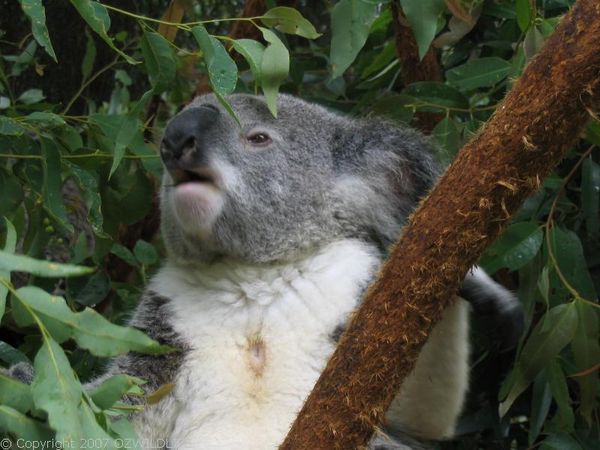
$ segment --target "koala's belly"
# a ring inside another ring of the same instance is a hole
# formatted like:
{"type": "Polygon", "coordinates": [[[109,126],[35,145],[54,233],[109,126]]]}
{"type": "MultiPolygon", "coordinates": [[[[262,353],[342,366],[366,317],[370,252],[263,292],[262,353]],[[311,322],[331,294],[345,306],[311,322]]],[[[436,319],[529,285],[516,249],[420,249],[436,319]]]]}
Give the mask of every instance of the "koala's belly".
{"type": "Polygon", "coordinates": [[[333,349],[333,343],[324,337],[302,337],[290,331],[264,329],[259,332],[247,335],[239,334],[207,340],[201,349],[195,350],[189,354],[176,381],[174,396],[179,407],[169,441],[170,447],[179,449],[228,450],[232,449],[259,450],[276,449],[283,441],[291,424],[313,386],[333,349]]]}

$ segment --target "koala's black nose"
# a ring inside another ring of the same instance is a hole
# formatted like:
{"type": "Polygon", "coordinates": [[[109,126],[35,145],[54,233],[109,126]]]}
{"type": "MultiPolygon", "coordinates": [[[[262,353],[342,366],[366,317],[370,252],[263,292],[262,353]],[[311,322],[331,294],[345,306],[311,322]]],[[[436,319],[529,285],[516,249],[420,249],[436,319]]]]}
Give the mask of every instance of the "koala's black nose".
{"type": "Polygon", "coordinates": [[[188,166],[193,163],[200,164],[205,155],[205,133],[216,121],[220,113],[218,109],[211,105],[206,104],[200,106],[187,109],[181,112],[170,121],[166,128],[161,147],[161,156],[167,168],[171,168],[183,165],[188,166]]]}

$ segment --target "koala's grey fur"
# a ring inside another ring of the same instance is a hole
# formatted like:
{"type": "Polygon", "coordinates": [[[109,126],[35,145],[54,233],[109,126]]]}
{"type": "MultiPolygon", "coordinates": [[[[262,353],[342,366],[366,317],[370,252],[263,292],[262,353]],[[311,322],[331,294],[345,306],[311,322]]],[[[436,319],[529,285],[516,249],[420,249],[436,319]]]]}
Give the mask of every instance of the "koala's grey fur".
{"type": "MultiPolygon", "coordinates": [[[[163,204],[162,217],[163,236],[171,255],[183,259],[211,258],[226,255],[261,263],[270,261],[290,259],[311,249],[344,237],[351,237],[373,241],[383,249],[397,238],[399,229],[418,200],[432,184],[438,174],[430,145],[415,131],[379,121],[354,120],[331,113],[320,107],[290,96],[280,96],[278,119],[272,116],[262,99],[253,96],[237,95],[229,98],[238,116],[245,119],[243,132],[225,112],[203,138],[212,144],[210,149],[227,163],[243,169],[243,191],[228,192],[226,206],[214,226],[213,235],[208,241],[195,240],[173,223],[173,212],[169,204],[163,204]],[[247,151],[239,135],[255,126],[272,135],[277,151],[247,151]]],[[[192,109],[201,102],[220,106],[214,97],[202,97],[187,107],[192,109]]]]}

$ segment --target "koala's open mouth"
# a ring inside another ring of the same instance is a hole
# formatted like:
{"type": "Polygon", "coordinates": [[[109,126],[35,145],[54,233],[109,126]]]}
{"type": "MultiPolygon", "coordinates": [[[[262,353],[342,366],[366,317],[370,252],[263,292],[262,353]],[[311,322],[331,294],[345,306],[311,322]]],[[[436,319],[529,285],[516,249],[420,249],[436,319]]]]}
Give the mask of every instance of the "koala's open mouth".
{"type": "Polygon", "coordinates": [[[191,170],[175,169],[169,171],[172,178],[175,186],[185,183],[199,183],[210,184],[217,185],[217,178],[214,172],[209,169],[199,169],[191,170]]]}

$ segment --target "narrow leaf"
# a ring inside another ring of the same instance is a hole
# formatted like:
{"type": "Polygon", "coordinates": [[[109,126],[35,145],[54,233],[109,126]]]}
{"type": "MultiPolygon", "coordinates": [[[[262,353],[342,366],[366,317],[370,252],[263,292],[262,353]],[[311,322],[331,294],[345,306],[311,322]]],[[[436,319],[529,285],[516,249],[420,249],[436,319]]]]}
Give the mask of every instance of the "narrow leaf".
{"type": "Polygon", "coordinates": [[[516,399],[529,385],[540,371],[548,365],[552,360],[573,338],[577,324],[577,312],[574,304],[562,304],[550,310],[536,326],[523,348],[515,366],[515,379],[511,389],[506,398],[500,406],[500,415],[504,416],[512,404],[516,399]]]}
{"type": "Polygon", "coordinates": [[[317,32],[313,25],[306,19],[296,9],[282,6],[273,8],[266,12],[260,19],[265,26],[276,29],[281,32],[291,34],[295,34],[310,39],[317,39],[321,34],[317,32]]]}
{"type": "Polygon", "coordinates": [[[274,117],[277,117],[277,97],[280,86],[287,77],[289,72],[289,53],[286,47],[275,33],[265,28],[259,27],[262,33],[264,38],[269,44],[265,50],[263,55],[261,67],[262,77],[262,88],[267,105],[274,117]]]}
{"type": "Polygon", "coordinates": [[[600,234],[600,165],[595,162],[589,157],[582,164],[581,195],[582,209],[586,222],[586,228],[588,236],[596,236],[600,234]]]}
{"type": "Polygon", "coordinates": [[[504,232],[485,252],[480,261],[480,263],[488,272],[493,273],[502,268],[507,268],[511,270],[516,270],[522,267],[534,258],[538,252],[542,244],[543,238],[543,231],[536,223],[526,222],[511,224],[504,232]]]}
{"type": "Polygon", "coordinates": [[[511,70],[511,63],[498,57],[485,57],[471,60],[463,64],[448,71],[446,74],[447,81],[451,84],[461,89],[470,90],[485,87],[493,86],[508,76],[511,70]]]}
{"type": "Polygon", "coordinates": [[[68,442],[73,441],[79,443],[81,438],[84,437],[78,407],[82,399],[82,388],[75,376],[68,360],[62,348],[50,337],[45,336],[43,344],[34,360],[35,377],[31,387],[36,408],[46,411],[48,415],[48,423],[56,432],[57,441],[68,442]]]}
{"type": "Polygon", "coordinates": [[[145,31],[141,39],[140,44],[144,59],[144,63],[147,69],[150,81],[154,89],[157,94],[167,89],[175,77],[176,62],[170,45],[166,39],[158,33],[145,31]]]}
{"type": "Polygon", "coordinates": [[[365,0],[340,0],[333,8],[331,12],[331,25],[332,35],[330,55],[332,78],[336,78],[342,75],[355,59],[359,52],[363,47],[368,37],[370,28],[377,16],[378,7],[378,3],[365,0]]]}
{"type": "Polygon", "coordinates": [[[36,259],[22,255],[16,255],[0,250],[0,270],[11,271],[17,271],[31,273],[38,276],[56,278],[85,275],[92,273],[95,269],[91,267],[78,266],[74,265],[57,263],[36,259]]]}
{"type": "Polygon", "coordinates": [[[30,418],[9,406],[4,405],[0,405],[0,430],[15,434],[18,438],[26,440],[25,444],[30,443],[38,444],[44,442],[52,442],[54,433],[43,423],[30,418]]]}
{"type": "Polygon", "coordinates": [[[126,60],[130,64],[137,64],[136,60],[132,58],[116,47],[113,41],[108,35],[108,30],[110,27],[110,18],[106,9],[102,4],[96,1],[88,0],[70,0],[73,5],[77,10],[81,17],[83,18],[93,31],[97,33],[109,46],[126,60]]]}
{"type": "Polygon", "coordinates": [[[17,410],[23,413],[25,413],[31,409],[32,405],[32,399],[30,389],[28,385],[6,375],[0,370],[0,404],[8,406],[17,410]]]}
{"type": "Polygon", "coordinates": [[[21,6],[24,12],[28,17],[32,24],[32,33],[35,39],[46,51],[51,58],[57,63],[56,55],[52,46],[46,24],[45,9],[41,0],[20,0],[21,6]]]}
{"type": "MultiPolygon", "coordinates": [[[[6,218],[4,218],[6,227],[6,236],[4,246],[4,252],[11,254],[15,251],[17,238],[15,229],[11,222],[6,218]]],[[[6,298],[8,291],[8,289],[6,285],[0,281],[0,321],[2,318],[5,311],[6,298]]],[[[5,269],[0,267],[0,279],[10,283],[10,269],[5,269]]]]}
{"type": "Polygon", "coordinates": [[[233,48],[243,56],[248,63],[258,85],[260,85],[262,77],[262,73],[261,70],[263,57],[265,49],[264,45],[257,41],[249,39],[239,39],[234,41],[233,42],[233,48]]]}
{"type": "Polygon", "coordinates": [[[43,196],[46,209],[60,227],[69,232],[73,232],[73,227],[69,221],[65,207],[62,193],[61,166],[61,159],[59,150],[55,143],[50,139],[41,136],[40,141],[44,158],[42,164],[44,172],[43,196]]]}
{"type": "Polygon", "coordinates": [[[203,55],[208,71],[209,79],[214,90],[222,95],[227,95],[233,92],[236,86],[237,80],[237,66],[219,40],[208,34],[204,26],[200,24],[192,28],[192,33],[203,53],[203,55]]]}
{"type": "Polygon", "coordinates": [[[420,58],[422,59],[427,52],[434,38],[436,33],[438,17],[444,9],[445,5],[444,0],[399,0],[405,15],[410,24],[417,43],[420,58]]]}

